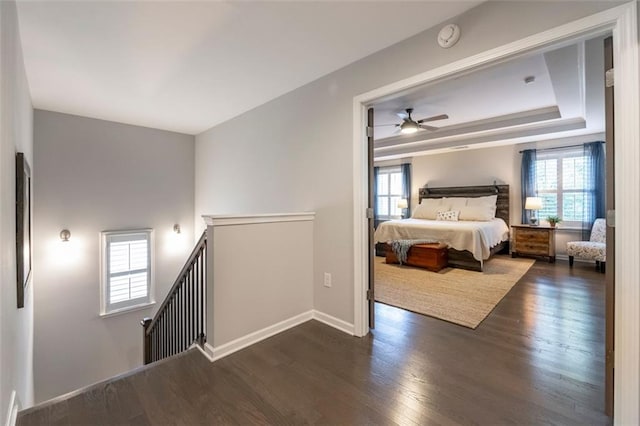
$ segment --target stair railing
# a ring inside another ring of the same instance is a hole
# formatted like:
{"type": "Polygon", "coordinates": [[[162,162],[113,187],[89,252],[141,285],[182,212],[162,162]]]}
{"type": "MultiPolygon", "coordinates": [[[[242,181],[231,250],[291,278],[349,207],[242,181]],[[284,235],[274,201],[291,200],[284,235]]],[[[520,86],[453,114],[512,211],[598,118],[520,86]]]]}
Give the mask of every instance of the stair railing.
{"type": "Polygon", "coordinates": [[[144,364],[148,364],[185,351],[195,342],[202,347],[206,341],[206,276],[207,272],[206,263],[207,239],[205,230],[202,235],[156,314],[153,319],[147,317],[141,322],[143,329],[144,364]]]}

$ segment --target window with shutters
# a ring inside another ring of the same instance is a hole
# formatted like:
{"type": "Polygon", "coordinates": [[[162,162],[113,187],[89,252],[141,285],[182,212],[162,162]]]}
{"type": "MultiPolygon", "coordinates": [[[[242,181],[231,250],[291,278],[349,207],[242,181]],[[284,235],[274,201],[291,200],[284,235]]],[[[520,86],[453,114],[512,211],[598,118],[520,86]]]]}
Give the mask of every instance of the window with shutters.
{"type": "Polygon", "coordinates": [[[153,303],[152,282],[152,230],[145,229],[141,230],[119,231],[102,232],[102,314],[108,314],[140,307],[153,303]]]}
{"type": "Polygon", "coordinates": [[[551,150],[546,152],[538,153],[536,163],[536,182],[538,195],[543,201],[543,209],[538,212],[538,217],[542,220],[549,216],[558,216],[563,219],[563,225],[569,227],[580,227],[586,210],[589,208],[590,197],[588,195],[588,188],[586,170],[587,160],[581,146],[562,150],[551,150]]]}
{"type": "Polygon", "coordinates": [[[377,189],[376,194],[377,219],[385,220],[394,219],[400,219],[403,211],[398,207],[398,203],[402,198],[402,188],[403,174],[400,166],[393,166],[391,167],[381,167],[378,173],[377,189]]]}

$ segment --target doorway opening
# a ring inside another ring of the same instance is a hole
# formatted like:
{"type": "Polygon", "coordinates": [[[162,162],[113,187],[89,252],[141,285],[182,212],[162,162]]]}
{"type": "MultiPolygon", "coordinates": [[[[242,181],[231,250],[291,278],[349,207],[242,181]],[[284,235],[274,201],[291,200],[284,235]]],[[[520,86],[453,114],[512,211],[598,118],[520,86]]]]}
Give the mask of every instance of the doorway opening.
{"type": "MultiPolygon", "coordinates": [[[[543,52],[554,46],[564,46],[579,40],[614,32],[614,51],[626,53],[615,58],[616,92],[615,105],[628,107],[627,102],[631,102],[632,106],[615,119],[617,149],[615,178],[617,183],[616,194],[631,194],[637,178],[633,173],[631,163],[637,156],[637,150],[638,128],[628,111],[638,111],[638,100],[633,94],[637,88],[636,76],[638,70],[637,49],[625,50],[625,45],[632,46],[636,25],[635,5],[625,5],[563,26],[539,35],[428,72],[410,79],[379,89],[358,97],[354,101],[354,115],[357,119],[354,125],[354,152],[356,156],[354,225],[355,229],[355,324],[356,335],[365,335],[368,331],[368,318],[369,312],[365,303],[369,264],[365,261],[369,252],[367,248],[365,212],[367,198],[364,184],[366,175],[363,122],[366,107],[422,85],[444,80],[486,67],[534,51],[543,52]],[[627,138],[619,137],[623,133],[627,138]]],[[[622,303],[620,296],[638,293],[617,277],[615,314],[617,319],[615,331],[616,344],[626,346],[637,355],[637,338],[619,326],[621,318],[637,318],[637,298],[632,302],[627,299],[622,303]]],[[[639,204],[636,197],[628,203],[616,207],[616,246],[638,247],[638,224],[631,222],[632,212],[639,204]],[[625,233],[619,231],[622,221],[625,233]]],[[[631,364],[621,365],[618,361],[617,365],[615,386],[617,398],[616,413],[624,413],[631,400],[621,393],[620,389],[632,389],[637,393],[637,384],[633,384],[620,373],[627,367],[631,368],[631,364]]],[[[633,277],[636,283],[639,275],[637,262],[623,263],[629,254],[619,252],[615,265],[623,265],[625,277],[633,277]]],[[[442,146],[441,149],[451,149],[451,146],[442,146]]]]}

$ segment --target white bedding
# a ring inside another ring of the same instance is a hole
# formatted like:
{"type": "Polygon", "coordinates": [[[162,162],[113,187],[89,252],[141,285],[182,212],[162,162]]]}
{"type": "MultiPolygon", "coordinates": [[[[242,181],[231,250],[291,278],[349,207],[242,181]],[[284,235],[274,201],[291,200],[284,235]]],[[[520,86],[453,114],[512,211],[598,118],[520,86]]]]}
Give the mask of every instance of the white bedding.
{"type": "Polygon", "coordinates": [[[488,259],[490,255],[490,249],[503,241],[508,240],[509,236],[509,229],[503,219],[495,218],[490,221],[444,221],[417,219],[393,220],[381,223],[375,232],[375,242],[387,242],[404,239],[421,239],[438,241],[446,244],[450,247],[461,251],[466,250],[472,253],[475,259],[481,261],[488,259]]]}

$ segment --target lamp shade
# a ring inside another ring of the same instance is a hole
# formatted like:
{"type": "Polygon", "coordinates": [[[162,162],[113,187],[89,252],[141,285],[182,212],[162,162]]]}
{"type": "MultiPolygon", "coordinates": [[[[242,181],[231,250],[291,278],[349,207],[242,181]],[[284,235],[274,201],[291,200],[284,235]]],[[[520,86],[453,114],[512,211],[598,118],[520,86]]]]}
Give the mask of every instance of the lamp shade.
{"type": "Polygon", "coordinates": [[[408,208],[408,203],[407,199],[400,199],[398,202],[397,206],[399,209],[403,209],[408,208]]]}
{"type": "Polygon", "coordinates": [[[525,203],[525,209],[528,210],[541,210],[543,206],[541,197],[527,197],[525,203]]]}

